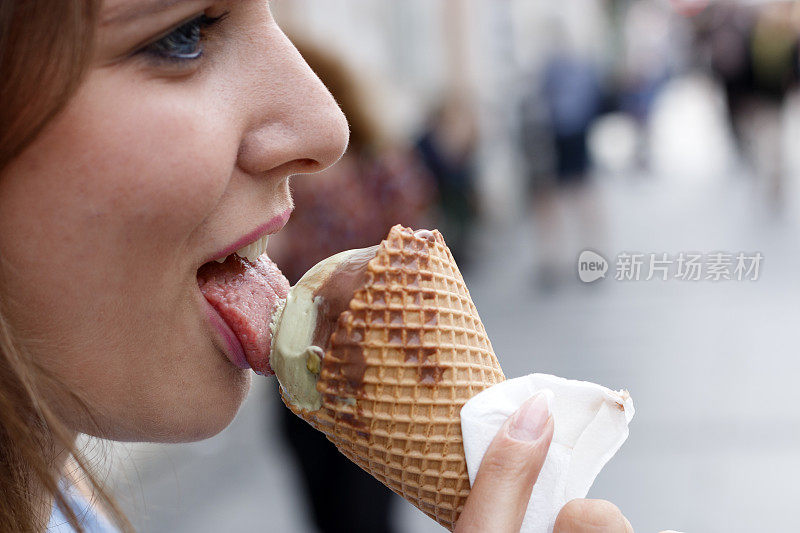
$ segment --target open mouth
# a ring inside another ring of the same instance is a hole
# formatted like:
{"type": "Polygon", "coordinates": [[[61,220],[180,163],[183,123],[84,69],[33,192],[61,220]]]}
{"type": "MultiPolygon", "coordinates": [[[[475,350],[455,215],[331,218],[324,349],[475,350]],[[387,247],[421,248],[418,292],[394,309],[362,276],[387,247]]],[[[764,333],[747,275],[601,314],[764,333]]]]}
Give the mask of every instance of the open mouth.
{"type": "Polygon", "coordinates": [[[266,252],[268,245],[270,235],[269,234],[262,237],[227,256],[216,259],[214,262],[223,263],[231,256],[235,255],[242,259],[246,259],[254,263],[260,256],[266,252]]]}
{"type": "Polygon", "coordinates": [[[266,253],[269,235],[257,239],[225,257],[210,261],[201,266],[197,273],[197,279],[201,292],[224,324],[215,324],[232,347],[228,356],[236,366],[243,366],[236,341],[240,344],[247,365],[261,375],[273,374],[269,361],[271,338],[270,323],[272,315],[281,301],[285,300],[289,289],[289,282],[266,253]]]}

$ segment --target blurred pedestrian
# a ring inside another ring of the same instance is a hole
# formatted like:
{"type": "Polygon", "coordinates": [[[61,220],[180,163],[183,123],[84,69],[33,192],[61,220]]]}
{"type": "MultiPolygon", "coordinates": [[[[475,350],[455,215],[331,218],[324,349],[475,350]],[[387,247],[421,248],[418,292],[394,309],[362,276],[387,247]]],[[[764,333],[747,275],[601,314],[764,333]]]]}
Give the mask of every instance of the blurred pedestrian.
{"type": "Polygon", "coordinates": [[[473,109],[468,103],[465,97],[457,95],[448,95],[430,115],[426,124],[416,143],[416,148],[427,168],[435,179],[438,192],[438,215],[436,224],[446,238],[449,246],[462,271],[468,268],[470,259],[469,248],[471,230],[478,213],[475,185],[475,150],[477,143],[477,129],[473,109]]]}
{"type": "Polygon", "coordinates": [[[712,7],[698,26],[698,41],[707,51],[712,71],[723,88],[725,93],[730,127],[738,152],[755,177],[770,210],[777,213],[781,211],[785,181],[783,129],[783,119],[787,94],[796,87],[798,79],[798,31],[795,26],[792,3],[761,6],[721,5],[712,7]]]}
{"type": "MultiPolygon", "coordinates": [[[[383,239],[392,225],[399,223],[413,227],[426,226],[428,210],[435,198],[435,188],[423,166],[415,159],[413,151],[386,140],[365,103],[366,99],[354,77],[338,58],[309,43],[297,42],[298,49],[339,103],[350,124],[350,142],[346,153],[338,163],[313,179],[293,182],[292,189],[295,205],[293,216],[282,231],[270,241],[270,254],[293,285],[315,263],[340,251],[374,245],[383,239]]],[[[302,486],[317,530],[326,533],[351,532],[390,532],[394,530],[392,519],[392,493],[344,456],[320,433],[276,401],[280,414],[282,433],[300,468],[302,486]]]]}
{"type": "MultiPolygon", "coordinates": [[[[600,76],[593,62],[571,50],[565,42],[554,43],[554,48],[537,81],[539,85],[529,88],[523,106],[528,108],[535,107],[531,101],[542,101],[546,122],[552,141],[552,167],[549,174],[533,171],[534,165],[529,163],[529,178],[533,200],[532,206],[539,258],[536,275],[536,283],[541,290],[552,290],[572,265],[572,256],[566,257],[567,237],[565,218],[576,220],[580,228],[581,247],[597,245],[592,242],[601,223],[596,201],[587,185],[589,178],[591,163],[587,140],[590,127],[601,111],[603,96],[600,76]]],[[[542,127],[542,120],[524,121],[537,115],[523,110],[523,140],[537,138],[542,127]]],[[[526,145],[522,150],[529,157],[540,157],[541,153],[526,145]]]]}

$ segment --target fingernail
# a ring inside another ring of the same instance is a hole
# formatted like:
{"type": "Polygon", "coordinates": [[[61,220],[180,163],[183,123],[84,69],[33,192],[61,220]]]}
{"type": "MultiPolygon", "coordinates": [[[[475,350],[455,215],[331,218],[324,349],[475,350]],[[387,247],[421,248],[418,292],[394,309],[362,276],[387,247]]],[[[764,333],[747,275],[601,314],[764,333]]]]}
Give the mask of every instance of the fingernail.
{"type": "Polygon", "coordinates": [[[553,394],[551,390],[545,390],[537,393],[530,399],[526,401],[514,415],[508,430],[510,437],[517,440],[529,442],[536,441],[542,434],[546,425],[547,421],[551,415],[551,402],[553,394]]]}

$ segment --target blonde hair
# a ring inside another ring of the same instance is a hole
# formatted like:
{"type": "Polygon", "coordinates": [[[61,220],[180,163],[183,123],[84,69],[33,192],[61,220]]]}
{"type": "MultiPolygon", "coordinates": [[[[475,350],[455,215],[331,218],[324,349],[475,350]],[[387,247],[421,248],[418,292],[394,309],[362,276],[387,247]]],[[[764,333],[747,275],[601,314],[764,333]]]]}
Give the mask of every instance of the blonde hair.
{"type": "MultiPolygon", "coordinates": [[[[43,516],[36,504],[52,499],[76,531],[84,530],[60,484],[62,473],[54,469],[53,460],[58,453],[67,454],[90,486],[97,504],[105,510],[120,529],[132,532],[132,527],[117,504],[92,471],[89,462],[75,446],[73,435],[46,400],[43,390],[65,389],[54,374],[37,364],[15,339],[5,308],[6,302],[0,292],[0,531],[41,531],[46,527],[50,513],[43,516]]],[[[61,111],[77,89],[90,59],[98,8],[97,0],[27,0],[0,2],[0,179],[8,164],[30,144],[53,117],[61,111]]],[[[73,401],[89,413],[88,407],[76,392],[68,392],[73,401]]]]}

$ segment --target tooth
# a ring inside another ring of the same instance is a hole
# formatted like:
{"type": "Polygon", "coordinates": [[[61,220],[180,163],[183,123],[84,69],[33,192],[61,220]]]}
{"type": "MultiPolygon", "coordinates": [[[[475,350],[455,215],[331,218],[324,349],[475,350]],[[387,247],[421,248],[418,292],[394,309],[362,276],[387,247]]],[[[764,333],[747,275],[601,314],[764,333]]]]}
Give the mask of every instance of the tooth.
{"type": "Polygon", "coordinates": [[[266,252],[268,244],[269,236],[265,236],[250,244],[240,249],[235,252],[239,257],[247,259],[254,262],[259,257],[266,252]]]}
{"type": "Polygon", "coordinates": [[[247,246],[240,252],[240,256],[244,257],[250,261],[255,261],[258,256],[256,247],[256,243],[252,243],[247,246]]]}
{"type": "Polygon", "coordinates": [[[225,257],[219,258],[215,260],[216,262],[220,263],[224,263],[227,258],[227,256],[225,257]]]}

